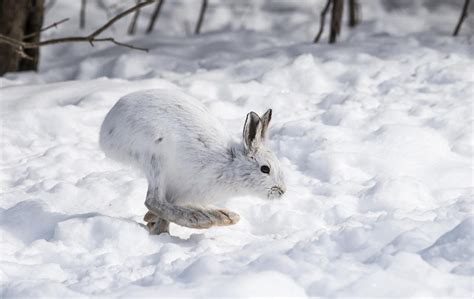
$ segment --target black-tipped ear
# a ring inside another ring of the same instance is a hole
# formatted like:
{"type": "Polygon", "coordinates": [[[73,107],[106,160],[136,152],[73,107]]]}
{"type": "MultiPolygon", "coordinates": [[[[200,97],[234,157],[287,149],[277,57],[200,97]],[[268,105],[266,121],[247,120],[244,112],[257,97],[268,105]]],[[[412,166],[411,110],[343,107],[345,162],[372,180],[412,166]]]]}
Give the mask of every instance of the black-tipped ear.
{"type": "Polygon", "coordinates": [[[272,116],[272,109],[268,109],[261,118],[262,125],[262,129],[261,134],[262,140],[265,140],[268,135],[267,134],[268,129],[272,116]]]}
{"type": "Polygon", "coordinates": [[[249,153],[254,151],[260,146],[261,142],[261,129],[262,123],[260,117],[253,111],[249,113],[248,112],[245,122],[243,131],[243,135],[245,150],[249,153]]]}

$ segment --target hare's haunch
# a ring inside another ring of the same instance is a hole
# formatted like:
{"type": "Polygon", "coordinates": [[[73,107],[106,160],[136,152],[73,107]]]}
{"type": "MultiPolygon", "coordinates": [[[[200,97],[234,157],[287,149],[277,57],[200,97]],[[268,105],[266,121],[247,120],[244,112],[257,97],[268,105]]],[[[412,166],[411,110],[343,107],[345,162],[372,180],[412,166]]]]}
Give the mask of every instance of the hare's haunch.
{"type": "Polygon", "coordinates": [[[232,225],[239,221],[239,215],[228,210],[207,207],[218,200],[239,195],[251,194],[267,198],[279,198],[286,190],[284,179],[277,158],[265,145],[268,129],[272,114],[270,108],[261,118],[254,112],[248,113],[245,121],[242,141],[234,140],[217,119],[197,100],[179,91],[149,90],[129,94],[120,99],[108,113],[102,125],[100,135],[100,144],[105,153],[115,159],[132,163],[142,170],[148,179],[148,189],[145,204],[149,211],[144,218],[151,233],[169,232],[169,222],[192,228],[208,228],[212,226],[232,225]]]}

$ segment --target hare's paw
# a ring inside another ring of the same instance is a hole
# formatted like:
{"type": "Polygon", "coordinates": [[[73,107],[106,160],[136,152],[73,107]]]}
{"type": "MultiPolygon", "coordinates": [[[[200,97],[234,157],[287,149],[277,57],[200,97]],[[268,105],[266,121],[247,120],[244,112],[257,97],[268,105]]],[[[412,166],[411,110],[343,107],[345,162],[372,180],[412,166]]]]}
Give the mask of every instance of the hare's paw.
{"type": "Polygon", "coordinates": [[[152,233],[154,226],[155,228],[156,222],[148,222],[147,221],[146,226],[151,234],[151,231],[152,233]]]}
{"type": "Polygon", "coordinates": [[[144,216],[143,220],[148,223],[151,222],[157,222],[158,218],[155,214],[150,211],[148,211],[144,216]]]}
{"type": "Polygon", "coordinates": [[[217,224],[215,225],[223,226],[232,225],[237,223],[240,219],[240,215],[236,213],[226,209],[218,209],[213,211],[217,212],[219,215],[219,220],[217,224]]]}
{"type": "Polygon", "coordinates": [[[155,215],[155,214],[150,211],[148,211],[143,218],[146,223],[146,226],[151,234],[153,235],[157,235],[163,233],[169,233],[169,221],[165,220],[166,219],[161,219],[155,215]]]}
{"type": "Polygon", "coordinates": [[[169,226],[170,222],[166,220],[162,219],[158,219],[157,222],[148,222],[147,224],[147,228],[148,228],[151,235],[158,235],[164,233],[168,233],[169,235],[169,226]]]}
{"type": "Polygon", "coordinates": [[[216,217],[211,214],[210,211],[197,209],[192,211],[189,215],[189,219],[183,220],[188,223],[182,225],[192,228],[203,229],[209,228],[215,225],[216,225],[216,217]]]}
{"type": "Polygon", "coordinates": [[[225,209],[211,209],[207,210],[196,210],[191,213],[190,223],[189,227],[198,228],[202,229],[207,228],[214,226],[225,226],[232,225],[236,223],[240,220],[240,216],[236,213],[225,209]]]}

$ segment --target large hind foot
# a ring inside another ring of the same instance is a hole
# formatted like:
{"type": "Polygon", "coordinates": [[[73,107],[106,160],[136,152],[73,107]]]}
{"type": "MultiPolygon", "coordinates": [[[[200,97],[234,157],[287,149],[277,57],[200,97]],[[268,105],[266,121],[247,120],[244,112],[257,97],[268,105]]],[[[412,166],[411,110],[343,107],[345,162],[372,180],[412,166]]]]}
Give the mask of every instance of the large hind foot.
{"type": "Polygon", "coordinates": [[[214,225],[219,226],[226,226],[236,224],[240,219],[240,215],[236,213],[226,209],[210,209],[205,212],[214,217],[214,225]]]}
{"type": "MultiPolygon", "coordinates": [[[[202,229],[209,228],[213,226],[226,226],[236,224],[240,220],[240,216],[236,213],[225,209],[200,209],[193,207],[182,207],[188,211],[187,219],[181,219],[178,224],[186,226],[186,227],[202,229]]],[[[144,221],[148,222],[147,225],[151,232],[156,226],[159,221],[157,216],[149,210],[144,217],[144,221]]]]}
{"type": "Polygon", "coordinates": [[[192,228],[203,229],[209,228],[213,226],[227,226],[235,224],[240,220],[240,216],[236,213],[225,209],[197,209],[192,206],[188,219],[184,219],[182,222],[184,226],[192,228]]]}

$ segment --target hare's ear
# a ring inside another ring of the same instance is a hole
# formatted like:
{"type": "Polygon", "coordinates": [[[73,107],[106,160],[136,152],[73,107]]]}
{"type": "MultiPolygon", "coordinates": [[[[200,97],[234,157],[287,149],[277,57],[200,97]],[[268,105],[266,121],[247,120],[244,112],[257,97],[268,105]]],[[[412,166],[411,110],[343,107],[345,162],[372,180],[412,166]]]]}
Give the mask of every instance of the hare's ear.
{"type": "Polygon", "coordinates": [[[260,118],[255,112],[251,112],[247,114],[244,126],[243,132],[243,136],[245,149],[247,154],[255,151],[261,144],[262,139],[261,138],[262,123],[260,118]]]}
{"type": "Polygon", "coordinates": [[[271,120],[272,116],[272,109],[268,109],[265,113],[261,118],[262,125],[261,136],[261,137],[263,141],[266,140],[269,124],[271,120]]]}

